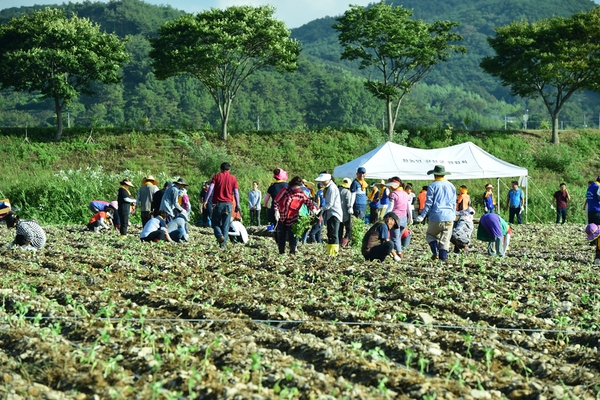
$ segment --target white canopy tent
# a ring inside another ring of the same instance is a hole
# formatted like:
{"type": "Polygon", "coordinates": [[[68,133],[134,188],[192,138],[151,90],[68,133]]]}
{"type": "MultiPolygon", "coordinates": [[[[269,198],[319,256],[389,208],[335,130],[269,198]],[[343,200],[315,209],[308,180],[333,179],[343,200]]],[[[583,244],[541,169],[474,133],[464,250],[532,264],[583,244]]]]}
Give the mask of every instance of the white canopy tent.
{"type": "MultiPolygon", "coordinates": [[[[497,187],[497,200],[500,201],[499,190],[499,178],[508,177],[518,177],[520,185],[525,187],[527,204],[527,180],[528,172],[526,168],[519,167],[502,160],[488,153],[471,142],[461,144],[444,148],[432,149],[420,149],[403,146],[390,142],[386,143],[352,161],[334,168],[334,178],[355,177],[358,167],[365,167],[369,179],[388,179],[394,176],[400,177],[403,181],[420,180],[432,180],[434,176],[426,174],[437,165],[443,165],[447,171],[451,173],[447,178],[451,180],[496,178],[498,182],[497,187]]],[[[527,205],[525,208],[527,214],[527,205]]]]}

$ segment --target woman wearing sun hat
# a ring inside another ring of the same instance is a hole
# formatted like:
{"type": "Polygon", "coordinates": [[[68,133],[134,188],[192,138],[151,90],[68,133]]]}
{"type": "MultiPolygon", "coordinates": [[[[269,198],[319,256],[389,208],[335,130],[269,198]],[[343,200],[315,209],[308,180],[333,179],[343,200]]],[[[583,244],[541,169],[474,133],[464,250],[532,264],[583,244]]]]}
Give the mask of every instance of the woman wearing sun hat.
{"type": "Polygon", "coordinates": [[[152,218],[152,211],[153,197],[155,193],[159,190],[157,186],[160,183],[151,175],[149,175],[142,180],[142,185],[138,191],[136,200],[136,204],[141,213],[142,227],[145,225],[148,220],[152,218]]]}
{"type": "Polygon", "coordinates": [[[600,265],[600,225],[593,223],[589,223],[586,228],[587,239],[594,244],[595,250],[595,254],[594,265],[600,265]]]}
{"type": "Polygon", "coordinates": [[[496,202],[493,195],[493,186],[490,182],[485,185],[485,191],[483,195],[484,209],[485,213],[493,213],[495,209],[496,202]]]}
{"type": "Polygon", "coordinates": [[[130,192],[130,188],[134,186],[129,178],[124,178],[120,183],[120,187],[117,195],[118,211],[120,222],[120,231],[121,237],[127,234],[131,206],[133,206],[136,204],[136,200],[132,198],[130,192]]]}

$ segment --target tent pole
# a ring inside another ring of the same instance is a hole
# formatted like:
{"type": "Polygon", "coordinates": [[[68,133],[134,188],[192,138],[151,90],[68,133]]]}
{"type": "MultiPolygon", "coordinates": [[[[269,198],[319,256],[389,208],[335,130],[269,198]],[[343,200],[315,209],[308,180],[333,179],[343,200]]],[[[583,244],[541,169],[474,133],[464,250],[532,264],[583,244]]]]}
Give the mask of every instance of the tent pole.
{"type": "Polygon", "coordinates": [[[497,181],[497,212],[499,216],[500,214],[500,207],[501,203],[500,196],[500,179],[498,176],[497,181]]]}
{"type": "Polygon", "coordinates": [[[529,181],[528,183],[529,178],[527,175],[526,180],[527,178],[527,184],[525,187],[526,191],[525,192],[525,223],[529,222],[528,221],[528,193],[529,181]]]}

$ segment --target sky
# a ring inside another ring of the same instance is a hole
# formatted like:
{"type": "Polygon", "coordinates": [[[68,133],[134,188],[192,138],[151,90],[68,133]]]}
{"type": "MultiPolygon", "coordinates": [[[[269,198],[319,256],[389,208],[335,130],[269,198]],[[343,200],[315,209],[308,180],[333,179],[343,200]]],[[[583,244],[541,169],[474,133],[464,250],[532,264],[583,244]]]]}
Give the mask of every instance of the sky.
{"type": "MultiPolygon", "coordinates": [[[[285,23],[288,29],[297,28],[313,20],[328,16],[333,17],[341,15],[348,9],[350,4],[365,6],[378,0],[143,0],[148,3],[159,5],[169,5],[177,9],[190,13],[199,12],[212,8],[226,8],[233,5],[251,5],[256,6],[270,4],[276,8],[275,17],[285,23]]],[[[0,9],[13,7],[30,6],[37,4],[42,5],[46,5],[61,4],[69,1],[59,0],[0,0],[0,9]]]]}

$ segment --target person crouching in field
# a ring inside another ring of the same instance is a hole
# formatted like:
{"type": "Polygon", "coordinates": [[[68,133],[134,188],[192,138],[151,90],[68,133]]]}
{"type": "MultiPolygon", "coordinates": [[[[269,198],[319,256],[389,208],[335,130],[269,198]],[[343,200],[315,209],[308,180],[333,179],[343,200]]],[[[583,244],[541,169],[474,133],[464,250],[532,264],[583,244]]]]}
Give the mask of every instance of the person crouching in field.
{"type": "Polygon", "coordinates": [[[382,262],[390,255],[397,260],[401,260],[394,248],[394,244],[391,240],[391,236],[390,232],[393,228],[398,230],[400,219],[394,212],[390,212],[384,215],[383,219],[375,223],[364,235],[362,243],[361,252],[367,261],[371,261],[378,260],[382,262]]]}
{"type": "Polygon", "coordinates": [[[593,223],[589,223],[586,228],[587,239],[594,245],[595,249],[595,258],[593,264],[598,266],[600,263],[600,225],[593,223]]]}
{"type": "Polygon", "coordinates": [[[43,248],[46,242],[46,234],[37,221],[29,220],[20,220],[19,216],[10,211],[4,218],[7,228],[11,228],[16,227],[16,238],[9,244],[8,249],[11,249],[15,244],[19,246],[24,250],[30,250],[34,251],[43,248]]]}
{"type": "Polygon", "coordinates": [[[147,242],[155,242],[161,241],[173,242],[169,235],[167,225],[165,221],[168,215],[165,210],[160,210],[158,216],[150,219],[146,224],[140,234],[140,240],[147,242]]]}
{"type": "Polygon", "coordinates": [[[90,231],[99,232],[103,229],[111,230],[109,226],[106,221],[107,219],[111,221],[113,217],[114,211],[112,208],[106,208],[106,211],[100,211],[94,214],[87,224],[87,229],[90,231]]]}
{"type": "Polygon", "coordinates": [[[481,216],[479,223],[477,234],[477,239],[488,243],[488,255],[492,256],[496,255],[500,257],[504,257],[509,244],[511,232],[510,225],[497,214],[489,213],[481,216]]]}
{"type": "Polygon", "coordinates": [[[466,255],[468,251],[468,245],[470,244],[472,233],[474,229],[473,216],[475,212],[472,207],[468,207],[468,208],[457,212],[458,219],[455,223],[452,234],[451,243],[454,244],[454,253],[460,253],[462,249],[466,255]]]}

